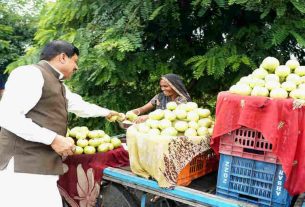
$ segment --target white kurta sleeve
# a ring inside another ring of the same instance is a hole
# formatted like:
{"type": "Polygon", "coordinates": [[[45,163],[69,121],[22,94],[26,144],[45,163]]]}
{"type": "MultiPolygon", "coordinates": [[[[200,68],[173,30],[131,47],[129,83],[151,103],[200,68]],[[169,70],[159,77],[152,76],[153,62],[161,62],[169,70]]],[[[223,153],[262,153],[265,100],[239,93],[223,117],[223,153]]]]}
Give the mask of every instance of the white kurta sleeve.
{"type": "Polygon", "coordinates": [[[82,99],[82,97],[77,94],[73,93],[65,86],[66,88],[66,97],[68,101],[68,111],[76,114],[77,116],[85,118],[90,117],[100,117],[100,116],[104,117],[110,114],[110,110],[87,102],[82,99]]]}
{"type": "Polygon", "coordinates": [[[15,69],[10,75],[5,86],[5,91],[1,100],[0,105],[0,126],[22,138],[29,141],[38,142],[45,144],[51,144],[57,134],[51,130],[41,127],[25,116],[37,103],[41,97],[42,93],[42,89],[44,81],[41,71],[37,68],[33,66],[23,66],[15,69]]]}

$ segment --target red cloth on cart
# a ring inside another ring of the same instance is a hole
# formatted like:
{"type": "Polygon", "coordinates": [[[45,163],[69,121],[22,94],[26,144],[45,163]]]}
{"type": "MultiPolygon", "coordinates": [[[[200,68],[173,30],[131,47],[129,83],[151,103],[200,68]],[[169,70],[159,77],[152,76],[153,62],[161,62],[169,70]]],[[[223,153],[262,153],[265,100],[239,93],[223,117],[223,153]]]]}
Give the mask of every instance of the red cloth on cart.
{"type": "Polygon", "coordinates": [[[265,138],[273,145],[273,153],[278,156],[286,176],[285,187],[290,194],[293,195],[299,194],[305,192],[305,135],[304,131],[305,119],[305,107],[302,107],[301,102],[291,99],[272,99],[265,97],[242,96],[225,92],[218,93],[216,108],[216,122],[214,128],[213,136],[211,140],[211,146],[218,155],[219,151],[219,147],[220,137],[225,134],[235,130],[243,126],[256,130],[262,133],[265,138]]]}
{"type": "Polygon", "coordinates": [[[64,163],[65,173],[59,177],[58,183],[58,187],[61,195],[67,202],[70,206],[75,207],[88,206],[86,207],[95,206],[96,199],[99,194],[101,181],[102,177],[102,171],[107,167],[120,167],[129,166],[129,156],[127,151],[122,147],[109,151],[105,153],[98,153],[90,155],[86,154],[68,156],[64,163]]]}

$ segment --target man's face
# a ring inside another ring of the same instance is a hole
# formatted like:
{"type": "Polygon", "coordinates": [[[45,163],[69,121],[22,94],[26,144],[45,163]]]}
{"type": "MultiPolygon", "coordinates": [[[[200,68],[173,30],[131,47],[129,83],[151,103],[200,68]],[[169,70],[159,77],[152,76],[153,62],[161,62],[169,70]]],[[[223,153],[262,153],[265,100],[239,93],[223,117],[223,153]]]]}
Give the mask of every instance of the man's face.
{"type": "Polygon", "coordinates": [[[65,53],[61,54],[60,60],[62,64],[61,71],[63,74],[65,78],[65,79],[69,79],[78,68],[77,61],[78,63],[78,55],[74,54],[70,59],[65,53]]]}

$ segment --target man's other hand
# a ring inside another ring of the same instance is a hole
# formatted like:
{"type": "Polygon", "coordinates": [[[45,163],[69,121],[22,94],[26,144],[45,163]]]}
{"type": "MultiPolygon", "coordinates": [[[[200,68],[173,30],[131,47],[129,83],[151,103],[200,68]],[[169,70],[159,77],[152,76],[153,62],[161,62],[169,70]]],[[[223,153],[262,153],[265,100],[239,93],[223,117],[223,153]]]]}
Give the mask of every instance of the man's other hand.
{"type": "Polygon", "coordinates": [[[69,155],[73,155],[73,150],[74,152],[75,148],[74,142],[73,142],[69,139],[63,136],[59,135],[57,135],[51,144],[51,146],[54,150],[55,152],[64,157],[65,157],[69,155]]]}

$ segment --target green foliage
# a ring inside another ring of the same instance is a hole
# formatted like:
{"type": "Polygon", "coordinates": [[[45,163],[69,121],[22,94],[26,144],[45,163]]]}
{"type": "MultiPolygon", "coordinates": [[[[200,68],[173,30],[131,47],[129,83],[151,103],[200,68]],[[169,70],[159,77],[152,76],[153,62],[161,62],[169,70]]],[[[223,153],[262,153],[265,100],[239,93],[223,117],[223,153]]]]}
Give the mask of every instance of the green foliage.
{"type": "MultiPolygon", "coordinates": [[[[11,70],[18,65],[36,61],[41,47],[50,40],[57,39],[63,39],[74,43],[80,50],[79,71],[67,83],[72,90],[83,96],[86,100],[114,110],[124,112],[142,105],[150,100],[159,90],[158,84],[160,76],[166,73],[175,73],[181,75],[193,99],[203,106],[214,110],[217,92],[226,90],[242,76],[246,75],[258,67],[263,59],[267,56],[277,57],[283,64],[293,53],[304,65],[305,27],[305,22],[304,18],[305,8],[304,0],[272,1],[250,0],[201,0],[183,1],[165,0],[161,1],[143,0],[133,0],[127,1],[121,0],[107,1],[81,0],[77,1],[57,0],[56,3],[48,3],[41,12],[38,29],[34,37],[35,42],[24,57],[19,58],[17,62],[12,63],[7,69],[11,70]]],[[[118,126],[98,118],[92,119],[82,119],[71,115],[70,125],[86,125],[92,128],[105,128],[110,134],[119,132],[118,126]]],[[[0,47],[7,47],[6,42],[0,42],[0,47]]],[[[8,27],[6,32],[11,31],[8,27]]]]}
{"type": "MultiPolygon", "coordinates": [[[[0,75],[3,75],[5,69],[12,61],[18,61],[12,65],[16,66],[20,65],[18,59],[21,55],[25,54],[25,50],[27,49],[28,45],[32,44],[32,42],[35,30],[35,26],[33,24],[35,23],[36,19],[34,15],[36,13],[25,9],[26,1],[16,0],[12,0],[10,1],[1,1],[0,4],[0,75]]],[[[32,5],[35,7],[35,11],[39,12],[39,8],[41,7],[41,1],[37,1],[32,5]]]]}
{"type": "Polygon", "coordinates": [[[247,56],[237,53],[237,49],[235,45],[231,45],[227,44],[222,47],[215,46],[208,51],[205,55],[201,56],[197,56],[193,57],[186,61],[186,65],[192,65],[194,77],[198,79],[206,74],[211,75],[215,77],[215,79],[219,79],[224,76],[226,69],[233,71],[238,71],[242,64],[249,66],[255,67],[255,65],[251,64],[251,60],[247,56]]]}
{"type": "Polygon", "coordinates": [[[194,0],[191,4],[196,7],[197,6],[204,8],[209,8],[214,1],[220,8],[221,7],[225,7],[227,5],[227,1],[225,0],[213,0],[213,1],[211,0],[194,0]]]}

